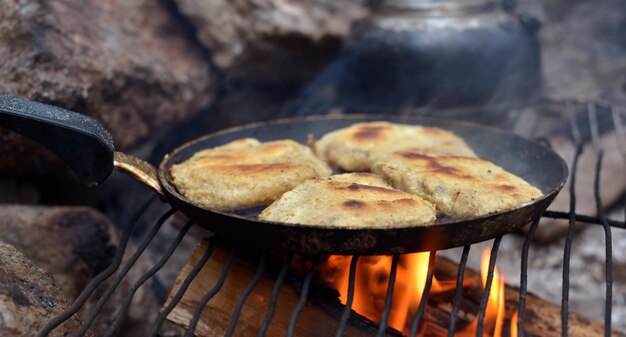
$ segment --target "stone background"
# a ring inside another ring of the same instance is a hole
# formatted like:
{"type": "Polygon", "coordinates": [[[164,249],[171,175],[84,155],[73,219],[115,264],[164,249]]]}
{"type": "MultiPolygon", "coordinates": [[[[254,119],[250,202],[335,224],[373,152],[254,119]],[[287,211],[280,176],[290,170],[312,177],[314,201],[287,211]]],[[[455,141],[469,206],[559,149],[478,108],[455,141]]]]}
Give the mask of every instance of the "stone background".
{"type": "MultiPolygon", "coordinates": [[[[137,155],[157,165],[164,155],[183,142],[215,130],[281,115],[290,104],[308,99],[306,88],[337,57],[354,21],[369,15],[371,1],[361,0],[1,0],[0,5],[0,92],[53,104],[97,118],[112,134],[117,148],[137,155]]],[[[90,189],[83,187],[62,164],[36,144],[8,131],[0,130],[0,279],[0,334],[29,336],[75,298],[88,280],[110,263],[120,236],[120,229],[150,192],[126,177],[114,173],[104,186],[90,189]]],[[[626,102],[626,7],[621,0],[596,1],[586,0],[519,0],[519,10],[531,13],[543,22],[541,32],[544,91],[546,98],[606,99],[620,106],[626,102]]],[[[572,260],[572,308],[592,318],[601,319],[603,240],[598,227],[579,231],[572,260]]],[[[155,314],[177,272],[198,240],[207,234],[195,228],[166,267],[139,296],[127,319],[126,336],[145,335],[148,316],[155,314]]],[[[560,302],[560,274],[563,249],[562,223],[559,232],[532,248],[529,289],[554,302],[560,302]],[[549,287],[542,282],[551,279],[549,287]]],[[[625,277],[619,270],[626,262],[620,249],[624,231],[616,229],[614,235],[616,257],[614,326],[624,331],[625,277]]],[[[139,275],[156,262],[184,220],[177,218],[164,227],[132,273],[139,275]]],[[[623,202],[625,187],[615,184],[625,165],[620,155],[612,151],[604,180],[613,203],[623,202]]],[[[502,242],[501,265],[517,266],[521,237],[512,233],[502,242]]],[[[530,137],[538,137],[536,125],[546,125],[542,108],[522,115],[527,123],[516,131],[530,137]]],[[[131,247],[167,206],[152,206],[133,232],[131,247]]],[[[62,327],[62,332],[75,330],[81,318],[77,316],[62,327]]],[[[572,144],[559,147],[559,139],[551,139],[556,149],[568,155],[572,144]]],[[[505,269],[511,283],[516,284],[517,268],[505,269]]],[[[95,321],[94,332],[106,326],[108,321],[95,321]]],[[[593,156],[588,155],[583,166],[593,167],[593,156]]],[[[578,201],[584,205],[593,205],[589,196],[578,201]]],[[[90,302],[81,313],[82,317],[94,306],[90,302]]],[[[624,219],[619,209],[610,216],[624,219]]],[[[617,138],[617,147],[626,148],[617,138]]],[[[616,139],[609,133],[605,139],[616,139]]]]}

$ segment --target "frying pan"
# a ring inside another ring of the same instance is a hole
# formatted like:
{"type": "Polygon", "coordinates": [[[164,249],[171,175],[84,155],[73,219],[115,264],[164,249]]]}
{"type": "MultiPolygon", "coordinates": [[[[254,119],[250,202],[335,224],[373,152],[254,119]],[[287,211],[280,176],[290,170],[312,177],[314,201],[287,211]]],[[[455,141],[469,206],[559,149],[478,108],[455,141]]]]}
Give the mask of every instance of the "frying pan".
{"type": "Polygon", "coordinates": [[[538,219],[556,196],[566,181],[568,172],[565,162],[554,152],[539,144],[507,132],[465,122],[423,117],[397,117],[368,115],[322,116],[278,120],[241,126],[210,134],[180,146],[163,159],[158,169],[135,157],[115,151],[111,135],[95,119],[56,107],[0,94],[0,126],[20,133],[38,142],[63,159],[82,181],[89,185],[96,185],[104,181],[115,168],[139,180],[155,191],[194,222],[225,238],[244,244],[268,249],[279,248],[306,254],[353,254],[368,255],[405,253],[453,248],[487,240],[515,230],[538,219]],[[467,142],[479,157],[491,161],[524,179],[541,190],[544,196],[516,208],[478,217],[459,219],[443,218],[428,226],[369,228],[316,226],[263,221],[256,217],[261,209],[233,212],[215,211],[188,200],[177,192],[170,175],[170,167],[187,159],[199,150],[224,144],[240,138],[251,137],[264,141],[279,139],[293,139],[303,143],[310,132],[318,137],[330,131],[356,123],[376,120],[387,120],[393,122],[438,127],[453,131],[467,142]]]}

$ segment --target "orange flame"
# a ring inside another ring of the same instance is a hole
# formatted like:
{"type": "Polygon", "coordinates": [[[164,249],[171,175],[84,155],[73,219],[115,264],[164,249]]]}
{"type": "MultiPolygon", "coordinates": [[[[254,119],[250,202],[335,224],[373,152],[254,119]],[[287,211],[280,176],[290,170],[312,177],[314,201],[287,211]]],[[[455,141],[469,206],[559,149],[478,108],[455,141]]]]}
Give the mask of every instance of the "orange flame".
{"type": "MultiPolygon", "coordinates": [[[[404,331],[409,319],[418,309],[426,282],[428,269],[429,252],[401,255],[396,274],[396,279],[392,301],[392,308],[388,324],[400,331],[404,331]]],[[[390,273],[392,257],[388,256],[365,256],[360,258],[357,267],[352,309],[374,321],[379,321],[383,312],[390,273]]],[[[341,303],[346,304],[348,290],[350,257],[336,256],[331,256],[327,264],[335,266],[342,265],[344,268],[336,268],[338,272],[334,281],[329,282],[339,290],[341,303]]],[[[440,292],[454,287],[454,285],[443,285],[433,276],[431,292],[440,292]]]]}
{"type": "Polygon", "coordinates": [[[518,335],[518,311],[516,310],[512,316],[511,318],[510,329],[510,337],[517,337],[518,335]]]}
{"type": "MultiPolygon", "coordinates": [[[[504,295],[505,285],[504,280],[500,275],[497,267],[495,267],[489,296],[483,322],[483,336],[502,337],[502,331],[505,315],[505,299],[504,295]]],[[[483,288],[486,288],[490,258],[490,249],[484,249],[481,259],[481,279],[483,288]]],[[[473,322],[464,330],[457,333],[457,336],[464,337],[475,336],[478,324],[478,318],[475,318],[473,322]]]]}
{"type": "MultiPolygon", "coordinates": [[[[419,306],[427,278],[429,252],[402,255],[399,261],[394,288],[391,311],[388,324],[397,330],[407,332],[411,322],[419,306]]],[[[358,261],[355,278],[354,295],[352,309],[364,316],[379,323],[384,308],[392,260],[391,256],[363,256],[358,261]]],[[[504,279],[500,276],[499,271],[495,267],[490,295],[485,313],[484,326],[485,336],[502,337],[503,326],[505,318],[505,299],[504,294],[505,288],[504,279]]],[[[340,292],[340,300],[342,304],[346,304],[349,284],[349,268],[352,257],[346,256],[330,256],[323,270],[329,270],[327,277],[322,276],[327,284],[333,285],[340,292]]],[[[434,294],[456,288],[456,282],[441,282],[434,276],[430,292],[434,294]]],[[[481,276],[483,289],[486,285],[490,251],[486,249],[483,253],[481,264],[481,276]]],[[[463,330],[458,332],[456,336],[475,336],[477,324],[476,320],[463,330]]],[[[511,326],[511,336],[517,336],[517,332],[513,332],[517,327],[511,326]]]]}
{"type": "MultiPolygon", "coordinates": [[[[489,296],[483,322],[483,336],[502,337],[502,331],[505,315],[505,299],[504,295],[505,285],[504,280],[500,275],[497,267],[495,267],[489,296]]],[[[490,249],[484,249],[481,259],[481,279],[483,288],[486,288],[490,258],[490,249]]],[[[475,318],[473,322],[466,328],[455,335],[461,337],[465,337],[476,336],[476,332],[478,324],[478,318],[475,318]]]]}
{"type": "MultiPolygon", "coordinates": [[[[494,330],[493,337],[502,337],[502,328],[505,314],[504,309],[505,311],[504,303],[505,304],[504,292],[505,288],[504,280],[500,276],[497,268],[495,268],[492,282],[491,289],[485,314],[485,326],[494,326],[494,330]]],[[[486,287],[488,270],[490,257],[490,250],[485,248],[481,260],[481,276],[483,287],[484,289],[486,287]]]]}

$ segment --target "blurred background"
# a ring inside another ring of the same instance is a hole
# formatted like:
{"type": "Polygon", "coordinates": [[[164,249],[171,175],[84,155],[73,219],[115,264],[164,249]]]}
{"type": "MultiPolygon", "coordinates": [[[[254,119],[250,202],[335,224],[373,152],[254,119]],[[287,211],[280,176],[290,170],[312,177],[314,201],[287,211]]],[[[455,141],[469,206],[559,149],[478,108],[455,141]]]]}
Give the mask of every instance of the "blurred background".
{"type": "MultiPolygon", "coordinates": [[[[621,143],[610,106],[620,110],[626,102],[626,7],[622,0],[504,0],[247,0],[1,0],[0,5],[0,92],[60,106],[99,119],[112,134],[117,148],[158,164],[165,154],[184,142],[214,131],[255,121],[320,114],[364,113],[429,115],[473,121],[511,130],[530,138],[542,138],[571,162],[574,149],[572,139],[579,136],[585,144],[605,147],[604,203],[614,219],[624,219],[626,144],[621,143]],[[597,110],[598,135],[591,131],[588,107],[602,101],[597,110]],[[567,117],[573,113],[580,134],[573,134],[567,117]]],[[[23,252],[24,263],[0,273],[0,295],[18,286],[19,273],[31,274],[29,262],[46,270],[54,278],[35,280],[57,301],[71,302],[93,276],[110,264],[122,227],[151,192],[117,173],[102,187],[86,188],[55,158],[35,143],[0,128],[0,240],[23,252]]],[[[601,232],[585,235],[583,256],[574,257],[572,306],[594,320],[602,318],[602,292],[590,297],[586,284],[601,290],[604,281],[586,269],[603,267],[603,237],[601,232]],[[593,276],[578,278],[578,272],[593,276]]],[[[539,253],[533,255],[530,289],[556,303],[560,302],[560,279],[547,287],[541,279],[559,277],[565,223],[552,226],[540,226],[539,253]]],[[[130,313],[128,335],[141,330],[145,316],[163,301],[169,285],[201,234],[189,238],[168,272],[151,281],[130,313]]],[[[616,266],[615,327],[626,331],[625,274],[616,266]]],[[[591,155],[581,169],[582,213],[595,214],[589,183],[596,163],[591,155]]],[[[169,240],[176,234],[176,221],[161,233],[145,258],[144,272],[164,249],[159,240],[169,240]]],[[[38,325],[0,321],[0,332],[29,336],[38,325]]],[[[502,255],[517,261],[522,238],[515,236],[502,246],[502,255]]],[[[615,233],[616,265],[626,267],[624,233],[615,233]]],[[[16,300],[0,296],[0,312],[17,313],[16,300]]],[[[134,228],[133,239],[142,236],[152,217],[134,228]]],[[[566,211],[570,200],[565,196],[550,209],[566,211]]],[[[19,254],[1,245],[0,260],[19,254]]],[[[53,315],[37,313],[32,321],[47,320],[53,315]]]]}

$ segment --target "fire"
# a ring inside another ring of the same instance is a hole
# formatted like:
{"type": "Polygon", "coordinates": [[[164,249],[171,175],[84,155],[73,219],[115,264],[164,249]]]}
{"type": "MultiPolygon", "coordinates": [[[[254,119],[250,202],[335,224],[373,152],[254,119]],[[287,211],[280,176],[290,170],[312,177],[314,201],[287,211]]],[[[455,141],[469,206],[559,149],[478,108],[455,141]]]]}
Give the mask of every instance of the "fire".
{"type": "Polygon", "coordinates": [[[518,311],[515,311],[511,318],[510,331],[510,337],[517,337],[518,335],[518,311]]]}
{"type": "MultiPolygon", "coordinates": [[[[505,301],[504,294],[505,286],[504,281],[499,274],[497,268],[495,268],[493,278],[490,294],[485,314],[485,326],[493,325],[494,327],[493,337],[502,337],[502,329],[505,313],[505,301]]],[[[486,287],[488,270],[490,257],[490,250],[485,248],[481,260],[481,276],[483,287],[484,289],[486,287]]]]}
{"type": "MultiPolygon", "coordinates": [[[[396,274],[396,280],[392,302],[392,309],[389,319],[389,325],[400,331],[405,331],[411,317],[417,312],[426,282],[428,267],[429,253],[415,253],[401,256],[396,274]]],[[[384,308],[387,289],[391,266],[392,256],[365,256],[360,258],[357,266],[353,305],[352,309],[374,321],[379,321],[384,308]]],[[[328,263],[334,266],[342,265],[344,268],[337,268],[338,272],[333,283],[340,293],[340,301],[345,305],[347,297],[350,257],[336,256],[331,256],[328,263]]],[[[451,289],[455,285],[442,284],[434,276],[430,291],[434,293],[451,289]]]]}
{"type": "MultiPolygon", "coordinates": [[[[500,275],[497,266],[494,270],[492,283],[484,318],[483,325],[483,334],[495,337],[502,337],[502,332],[505,316],[505,297],[504,293],[505,287],[504,279],[500,275]]],[[[486,287],[490,257],[490,249],[484,249],[481,259],[481,277],[483,289],[486,287]]],[[[475,336],[478,323],[476,318],[468,328],[461,332],[461,336],[475,336]]]]}
{"type": "MultiPolygon", "coordinates": [[[[394,288],[391,311],[388,324],[397,330],[408,333],[412,320],[418,309],[426,282],[428,269],[429,253],[402,254],[399,261],[394,288]]],[[[363,256],[359,260],[357,265],[352,309],[364,316],[374,321],[379,322],[384,308],[392,260],[391,256],[363,256]]],[[[505,318],[505,283],[497,268],[495,267],[491,290],[484,317],[484,336],[503,337],[503,329],[505,318]]],[[[339,291],[341,303],[346,304],[349,282],[349,268],[352,257],[346,256],[330,256],[321,275],[327,284],[331,284],[339,291]]],[[[455,289],[456,281],[441,281],[434,276],[430,292],[434,294],[455,289]]],[[[483,252],[481,263],[481,276],[483,289],[486,285],[490,251],[488,249],[483,252]]],[[[477,317],[472,323],[461,331],[457,332],[456,336],[476,336],[477,317]]],[[[517,337],[516,325],[517,315],[511,319],[511,337],[517,337]]]]}

